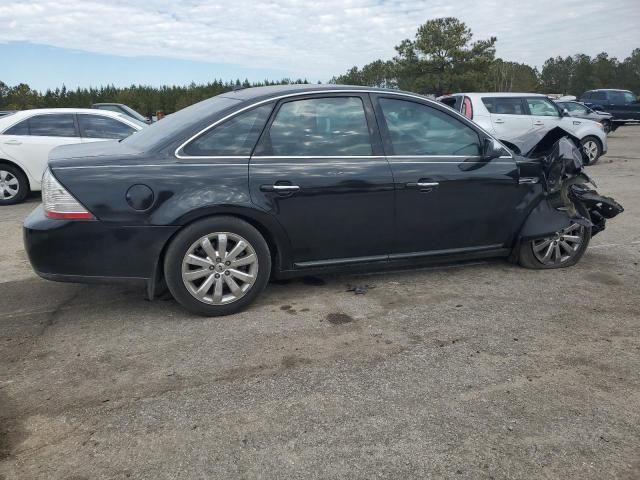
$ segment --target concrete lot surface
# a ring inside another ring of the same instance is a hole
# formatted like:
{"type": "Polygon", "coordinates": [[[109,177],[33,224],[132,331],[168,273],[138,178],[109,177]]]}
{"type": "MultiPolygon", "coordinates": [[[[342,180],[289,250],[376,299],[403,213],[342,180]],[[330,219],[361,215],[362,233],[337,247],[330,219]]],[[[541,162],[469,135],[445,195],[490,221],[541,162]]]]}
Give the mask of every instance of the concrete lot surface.
{"type": "Polygon", "coordinates": [[[0,479],[344,478],[561,479],[639,479],[640,473],[640,127],[626,127],[610,136],[610,154],[588,170],[601,193],[615,197],[627,210],[597,236],[579,266],[553,271],[531,271],[500,261],[370,275],[311,278],[270,285],[257,303],[240,315],[208,319],[187,315],[172,299],[145,301],[143,289],[50,283],[32,273],[22,247],[21,222],[40,200],[0,209],[0,479]],[[366,295],[355,295],[349,285],[370,285],[366,295]]]}

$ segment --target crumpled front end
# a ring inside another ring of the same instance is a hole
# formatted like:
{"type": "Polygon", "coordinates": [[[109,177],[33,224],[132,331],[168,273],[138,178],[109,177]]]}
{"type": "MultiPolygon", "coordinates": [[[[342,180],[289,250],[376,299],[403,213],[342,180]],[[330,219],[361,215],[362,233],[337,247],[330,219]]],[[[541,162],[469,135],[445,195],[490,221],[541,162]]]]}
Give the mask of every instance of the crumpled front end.
{"type": "Polygon", "coordinates": [[[584,171],[585,156],[579,139],[561,128],[555,128],[538,138],[529,138],[517,148],[526,152],[519,161],[522,170],[528,175],[534,175],[539,178],[546,193],[538,205],[531,212],[520,233],[520,240],[528,240],[545,237],[576,222],[590,228],[592,236],[604,230],[607,219],[613,218],[624,211],[623,207],[612,198],[600,195],[596,190],[587,185],[596,187],[595,183],[584,171]]]}

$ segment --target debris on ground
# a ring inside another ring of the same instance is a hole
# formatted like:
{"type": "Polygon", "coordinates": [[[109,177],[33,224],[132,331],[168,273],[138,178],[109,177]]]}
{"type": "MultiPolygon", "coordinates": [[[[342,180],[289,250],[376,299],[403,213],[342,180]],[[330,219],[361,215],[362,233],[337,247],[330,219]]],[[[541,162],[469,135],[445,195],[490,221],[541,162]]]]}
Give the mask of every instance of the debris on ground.
{"type": "Polygon", "coordinates": [[[369,289],[372,289],[376,287],[374,285],[360,284],[356,285],[352,285],[348,284],[347,287],[347,292],[353,292],[357,295],[359,295],[366,294],[369,289]]]}

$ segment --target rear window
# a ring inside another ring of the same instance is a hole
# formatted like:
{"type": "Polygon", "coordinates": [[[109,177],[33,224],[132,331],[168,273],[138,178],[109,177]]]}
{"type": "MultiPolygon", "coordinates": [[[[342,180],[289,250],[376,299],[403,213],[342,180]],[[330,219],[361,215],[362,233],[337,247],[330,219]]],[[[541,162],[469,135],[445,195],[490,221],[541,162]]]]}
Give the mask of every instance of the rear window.
{"type": "Polygon", "coordinates": [[[185,108],[162,119],[122,140],[122,142],[142,151],[146,151],[162,144],[168,140],[181,133],[210,116],[215,114],[240,103],[240,100],[233,99],[222,96],[216,96],[185,108]]]}
{"type": "Polygon", "coordinates": [[[526,114],[521,98],[517,97],[484,97],[482,100],[488,111],[493,114],[498,114],[527,115],[526,114]]]}
{"type": "Polygon", "coordinates": [[[591,97],[589,97],[593,100],[606,100],[606,92],[592,92],[591,97]]]}
{"type": "Polygon", "coordinates": [[[455,110],[459,110],[460,104],[460,97],[458,96],[449,96],[451,97],[447,97],[440,99],[440,102],[446,105],[455,110]]]}

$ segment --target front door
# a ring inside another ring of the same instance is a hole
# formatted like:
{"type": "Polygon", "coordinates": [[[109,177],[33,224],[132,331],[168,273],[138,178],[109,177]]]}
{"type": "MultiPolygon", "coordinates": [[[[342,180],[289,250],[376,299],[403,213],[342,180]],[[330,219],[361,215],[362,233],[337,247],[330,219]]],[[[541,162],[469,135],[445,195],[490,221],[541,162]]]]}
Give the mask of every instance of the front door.
{"type": "Polygon", "coordinates": [[[393,213],[394,189],[391,171],[383,153],[369,97],[365,94],[322,94],[283,100],[276,107],[250,161],[249,178],[252,201],[262,209],[272,214],[285,229],[291,242],[294,267],[309,267],[363,261],[386,260],[393,238],[393,213]]]}
{"type": "Polygon", "coordinates": [[[571,132],[574,132],[574,119],[570,117],[562,117],[560,110],[552,101],[545,97],[527,97],[525,100],[527,108],[531,115],[534,129],[543,129],[547,131],[559,126],[571,132]]]}
{"type": "Polygon", "coordinates": [[[474,128],[472,123],[441,107],[416,100],[380,94],[373,100],[396,186],[396,237],[394,247],[394,256],[415,256],[499,249],[510,242],[520,215],[516,209],[526,191],[518,186],[518,166],[509,155],[485,162],[482,157],[482,146],[485,134],[474,128]]]}

